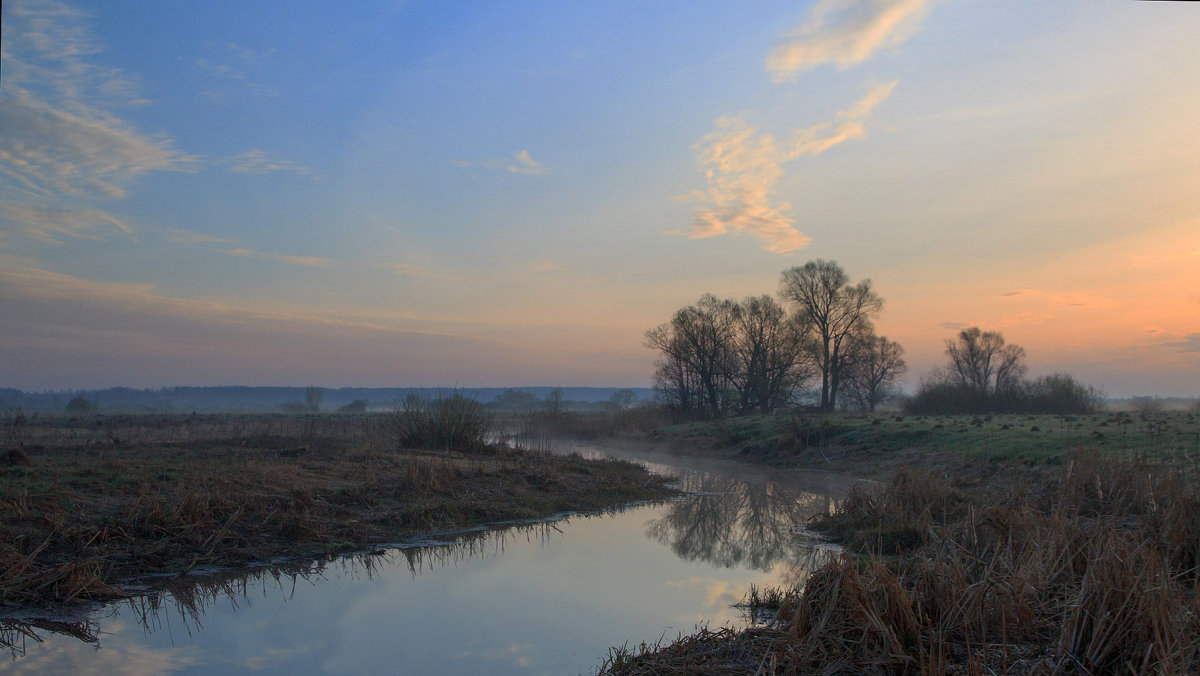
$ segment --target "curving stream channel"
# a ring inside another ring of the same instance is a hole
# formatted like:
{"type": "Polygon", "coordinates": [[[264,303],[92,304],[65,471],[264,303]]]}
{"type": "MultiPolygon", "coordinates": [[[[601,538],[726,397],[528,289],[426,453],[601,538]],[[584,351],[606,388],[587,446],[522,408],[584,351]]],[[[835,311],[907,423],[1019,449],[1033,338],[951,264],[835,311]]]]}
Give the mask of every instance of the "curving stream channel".
{"type": "Polygon", "coordinates": [[[750,619],[735,605],[752,585],[796,585],[832,551],[800,531],[812,515],[831,510],[854,480],[838,475],[762,469],[718,461],[699,464],[668,455],[575,445],[558,450],[619,455],[675,475],[689,495],[677,501],[636,506],[617,512],[429,537],[379,551],[321,561],[170,579],[142,596],[88,610],[76,616],[12,616],[0,619],[0,643],[12,656],[0,662],[0,671],[19,673],[311,673],[568,674],[593,672],[611,646],[671,639],[702,624],[742,626],[750,619]]]}

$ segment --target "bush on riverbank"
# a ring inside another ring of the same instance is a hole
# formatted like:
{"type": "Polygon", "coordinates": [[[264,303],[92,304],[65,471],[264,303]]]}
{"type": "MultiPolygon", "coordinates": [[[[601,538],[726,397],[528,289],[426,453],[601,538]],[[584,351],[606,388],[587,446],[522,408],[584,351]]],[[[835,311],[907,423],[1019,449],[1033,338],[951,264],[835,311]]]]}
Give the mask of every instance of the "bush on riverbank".
{"type": "Polygon", "coordinates": [[[934,380],[922,382],[915,394],[904,402],[904,410],[911,415],[1015,414],[1086,415],[1095,413],[1103,407],[1103,394],[1096,388],[1082,384],[1068,374],[1055,374],[1028,381],[1021,381],[1008,388],[997,390],[982,390],[949,380],[934,380]]]}
{"type": "Polygon", "coordinates": [[[488,438],[491,427],[491,416],[479,402],[457,392],[447,397],[431,398],[413,394],[405,398],[390,418],[392,431],[401,448],[448,450],[464,452],[476,452],[493,450],[488,438]]]}

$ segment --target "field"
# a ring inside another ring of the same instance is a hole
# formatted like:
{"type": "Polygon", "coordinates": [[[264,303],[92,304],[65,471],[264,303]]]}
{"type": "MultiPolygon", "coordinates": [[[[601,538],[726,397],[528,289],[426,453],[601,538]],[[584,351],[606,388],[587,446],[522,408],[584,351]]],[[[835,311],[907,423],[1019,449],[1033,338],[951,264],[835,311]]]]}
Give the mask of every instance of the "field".
{"type": "Polygon", "coordinates": [[[537,518],[561,512],[598,510],[672,494],[662,479],[633,464],[536,453],[493,444],[461,452],[398,449],[393,417],[383,415],[111,415],[85,418],[9,417],[0,448],[0,603],[9,606],[102,599],[125,595],[122,583],[137,576],[184,573],[192,569],[236,566],[251,562],[365,549],[413,534],[461,528],[489,522],[537,518]]]}

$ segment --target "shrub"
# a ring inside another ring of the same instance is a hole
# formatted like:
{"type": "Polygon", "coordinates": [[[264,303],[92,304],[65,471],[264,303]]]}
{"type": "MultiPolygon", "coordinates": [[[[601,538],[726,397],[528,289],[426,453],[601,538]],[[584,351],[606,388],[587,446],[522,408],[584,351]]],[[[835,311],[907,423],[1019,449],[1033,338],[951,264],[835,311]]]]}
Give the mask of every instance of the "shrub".
{"type": "Polygon", "coordinates": [[[1027,411],[1031,413],[1058,414],[1066,415],[1075,414],[1093,414],[1101,407],[1103,400],[1102,393],[1096,388],[1082,384],[1067,374],[1054,374],[1038,378],[1027,386],[1025,395],[1027,411]]]}
{"type": "Polygon", "coordinates": [[[433,399],[412,393],[402,401],[391,418],[392,432],[401,447],[411,449],[433,449],[475,452],[491,450],[487,438],[491,428],[491,417],[480,403],[459,393],[450,396],[433,399]]]}
{"type": "Polygon", "coordinates": [[[916,393],[904,403],[905,412],[918,415],[976,414],[990,411],[995,402],[991,402],[989,397],[961,384],[945,381],[923,381],[916,393]]]}
{"type": "Polygon", "coordinates": [[[996,392],[982,392],[963,384],[945,380],[929,380],[922,382],[914,396],[904,402],[906,412],[916,415],[947,415],[1003,413],[1056,414],[1092,414],[1102,406],[1103,394],[1096,388],[1082,384],[1067,374],[1054,374],[1031,381],[1023,381],[1011,388],[996,392]]]}
{"type": "Polygon", "coordinates": [[[364,413],[367,411],[368,401],[367,399],[357,399],[339,408],[338,411],[342,413],[364,413]]]}
{"type": "Polygon", "coordinates": [[[1143,417],[1160,413],[1163,409],[1163,402],[1160,398],[1153,396],[1135,396],[1130,401],[1130,405],[1134,412],[1143,417]]]}
{"type": "Polygon", "coordinates": [[[67,403],[65,409],[68,414],[75,415],[84,415],[96,412],[98,410],[98,406],[96,402],[81,395],[73,398],[67,403]]]}

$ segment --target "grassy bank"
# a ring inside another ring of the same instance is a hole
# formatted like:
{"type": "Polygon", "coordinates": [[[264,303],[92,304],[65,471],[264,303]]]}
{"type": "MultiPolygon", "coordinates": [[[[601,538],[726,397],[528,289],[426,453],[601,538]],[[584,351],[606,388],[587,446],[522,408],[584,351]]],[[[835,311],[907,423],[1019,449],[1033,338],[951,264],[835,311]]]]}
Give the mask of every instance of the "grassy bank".
{"type": "Polygon", "coordinates": [[[1066,453],[1079,448],[1094,449],[1104,457],[1148,454],[1152,457],[1200,458],[1200,414],[1185,412],[1161,412],[1143,416],[1121,412],[1077,416],[1035,415],[925,416],[889,415],[791,415],[755,416],[674,425],[658,429],[653,435],[682,449],[718,449],[750,461],[782,466],[818,468],[874,477],[886,476],[902,465],[958,467],[964,463],[1035,466],[1060,464],[1066,453]]]}
{"type": "Polygon", "coordinates": [[[232,566],[275,558],[352,550],[414,534],[493,522],[540,517],[559,512],[596,510],[671,494],[663,480],[630,463],[588,460],[491,447],[470,452],[396,450],[394,422],[383,416],[183,415],[7,420],[0,460],[0,602],[9,606],[121,596],[121,580],[154,573],[181,573],[199,566],[232,566]]]}
{"type": "Polygon", "coordinates": [[[1035,674],[1198,673],[1200,665],[1200,476],[1185,455],[1056,449],[1050,459],[1032,468],[1022,463],[1003,463],[987,482],[980,482],[971,462],[927,468],[901,467],[885,482],[857,487],[835,515],[813,525],[844,542],[852,552],[813,573],[801,590],[784,590],[776,622],[744,630],[702,631],[666,644],[614,650],[601,671],[610,674],[856,673],[873,674],[1035,674]]]}

